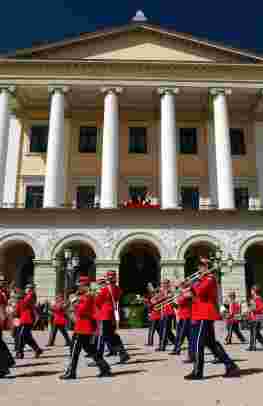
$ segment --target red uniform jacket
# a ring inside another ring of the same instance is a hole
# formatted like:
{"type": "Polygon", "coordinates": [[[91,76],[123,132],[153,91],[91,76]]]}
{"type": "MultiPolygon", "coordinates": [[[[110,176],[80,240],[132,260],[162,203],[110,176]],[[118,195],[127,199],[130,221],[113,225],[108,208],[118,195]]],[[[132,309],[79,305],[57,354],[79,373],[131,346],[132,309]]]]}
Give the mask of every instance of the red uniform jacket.
{"type": "Polygon", "coordinates": [[[241,308],[240,304],[235,302],[236,303],[230,303],[229,308],[229,314],[227,320],[226,319],[227,324],[238,324],[239,322],[240,321],[234,318],[238,315],[240,315],[241,308]]]}
{"type": "Polygon", "coordinates": [[[215,277],[211,274],[202,277],[192,288],[193,293],[195,295],[192,302],[192,320],[220,320],[221,318],[218,308],[217,289],[217,283],[215,277]]]}
{"type": "Polygon", "coordinates": [[[177,310],[177,316],[179,320],[184,320],[191,319],[192,313],[192,306],[191,299],[187,298],[186,298],[183,294],[178,297],[177,302],[178,307],[177,310]]]}
{"type": "Polygon", "coordinates": [[[34,301],[35,303],[35,297],[34,293],[30,291],[19,301],[20,305],[20,321],[21,325],[31,325],[34,323],[35,319],[34,312],[35,314],[35,306],[34,301]]]}
{"type": "Polygon", "coordinates": [[[7,297],[3,291],[1,289],[0,291],[0,308],[1,306],[0,313],[0,329],[3,329],[5,325],[6,320],[6,316],[5,314],[6,308],[8,301],[7,302],[7,297]]]}
{"type": "Polygon", "coordinates": [[[262,313],[263,315],[263,299],[259,296],[257,296],[254,300],[256,309],[250,312],[248,318],[248,319],[252,321],[257,320],[257,316],[258,318],[262,313]]]}
{"type": "Polygon", "coordinates": [[[65,312],[64,302],[60,300],[61,301],[57,301],[53,307],[53,324],[58,326],[62,326],[62,327],[66,326],[67,322],[67,320],[65,312]]]}
{"type": "Polygon", "coordinates": [[[92,335],[95,331],[95,325],[93,320],[94,304],[94,300],[93,296],[85,294],[81,294],[83,295],[80,295],[79,303],[75,305],[74,314],[75,312],[75,321],[74,332],[78,334],[92,335]]]}
{"type": "Polygon", "coordinates": [[[172,304],[164,304],[163,306],[162,315],[165,316],[175,316],[175,312],[174,308],[172,304]]]}
{"type": "Polygon", "coordinates": [[[101,289],[96,298],[95,303],[98,309],[97,314],[97,320],[114,320],[114,306],[113,302],[112,297],[113,296],[115,304],[118,302],[122,293],[121,289],[117,286],[113,284],[105,286],[101,289]]]}

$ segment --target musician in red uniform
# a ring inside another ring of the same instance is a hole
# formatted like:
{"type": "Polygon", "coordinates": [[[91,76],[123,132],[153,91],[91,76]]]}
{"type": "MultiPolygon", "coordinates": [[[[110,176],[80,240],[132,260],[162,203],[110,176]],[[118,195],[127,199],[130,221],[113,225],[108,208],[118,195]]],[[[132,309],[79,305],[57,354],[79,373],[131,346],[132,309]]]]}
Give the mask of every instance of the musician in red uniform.
{"type": "Polygon", "coordinates": [[[4,287],[4,281],[2,278],[0,281],[0,378],[3,378],[10,373],[9,368],[13,367],[15,364],[15,362],[6,344],[3,340],[2,336],[2,332],[5,324],[6,318],[6,309],[8,301],[7,295],[6,295],[4,287]]]}
{"type": "Polygon", "coordinates": [[[208,273],[208,260],[202,260],[199,268],[200,274],[200,278],[190,289],[185,291],[186,296],[192,297],[192,333],[194,357],[194,365],[193,370],[190,374],[185,376],[185,379],[192,380],[196,380],[203,379],[204,361],[204,351],[205,347],[208,347],[216,358],[225,365],[226,371],[224,377],[235,377],[240,376],[240,370],[234,362],[227,354],[220,343],[216,340],[215,336],[214,321],[219,320],[220,316],[218,309],[218,302],[217,281],[215,275],[211,273],[208,273]]]}
{"type": "Polygon", "coordinates": [[[157,332],[160,339],[160,327],[161,311],[155,309],[155,298],[158,293],[153,294],[155,293],[152,292],[152,294],[148,301],[148,306],[149,316],[148,314],[150,325],[149,324],[148,336],[147,345],[152,346],[153,346],[154,342],[154,338],[155,332],[157,332]]]}
{"type": "Polygon", "coordinates": [[[255,286],[253,286],[251,290],[251,307],[252,307],[248,317],[249,321],[250,329],[250,339],[249,346],[247,350],[250,351],[256,351],[256,343],[258,340],[262,346],[263,344],[263,338],[260,332],[261,327],[261,323],[263,319],[263,300],[261,296],[260,295],[260,291],[259,287],[255,286]]]}
{"type": "Polygon", "coordinates": [[[241,308],[240,304],[236,301],[236,296],[235,292],[231,292],[229,295],[229,309],[226,321],[227,329],[227,335],[225,339],[225,343],[226,345],[231,344],[232,340],[232,336],[233,332],[235,333],[238,338],[242,343],[246,343],[246,340],[239,328],[239,321],[238,316],[239,316],[241,312],[241,308]]]}
{"type": "Polygon", "coordinates": [[[121,294],[121,290],[117,284],[116,273],[112,271],[106,273],[105,279],[106,281],[106,286],[102,287],[99,292],[97,296],[95,301],[97,309],[97,319],[99,328],[98,345],[98,349],[102,355],[103,353],[104,355],[105,343],[109,343],[109,345],[113,352],[119,353],[120,359],[120,363],[124,363],[129,360],[129,356],[122,342],[120,336],[116,332],[116,327],[118,322],[117,318],[117,314],[118,304],[121,294]]]}
{"type": "MultiPolygon", "coordinates": [[[[172,303],[167,303],[169,304],[164,303],[161,307],[160,330],[160,336],[159,347],[155,351],[165,351],[169,340],[173,345],[175,342],[175,337],[172,331],[172,323],[175,318],[175,310],[172,303]]],[[[164,280],[161,285],[160,293],[163,298],[167,299],[171,293],[171,285],[169,280],[164,280]]]]}
{"type": "Polygon", "coordinates": [[[51,337],[50,337],[48,346],[54,346],[56,335],[59,330],[61,334],[62,334],[65,340],[65,345],[67,346],[71,346],[71,341],[66,328],[67,324],[66,307],[67,307],[64,300],[64,295],[62,294],[58,294],[60,295],[57,295],[55,303],[52,309],[53,317],[53,328],[51,332],[51,337]]]}
{"type": "Polygon", "coordinates": [[[39,346],[35,340],[32,335],[32,329],[35,322],[36,314],[35,303],[36,305],[36,296],[34,286],[30,284],[26,286],[26,290],[25,294],[19,301],[20,323],[17,358],[21,359],[24,358],[24,348],[27,343],[35,352],[35,358],[39,358],[43,351],[39,346]]]}
{"type": "MultiPolygon", "coordinates": [[[[177,316],[176,333],[174,349],[170,354],[173,355],[180,355],[181,351],[181,347],[186,337],[188,341],[188,359],[184,362],[193,362],[194,356],[192,349],[191,328],[192,303],[191,298],[187,297],[182,293],[179,296],[176,301],[177,306],[177,310],[176,314],[177,316]]],[[[180,287],[183,289],[184,284],[180,287]]]]}
{"type": "Polygon", "coordinates": [[[106,377],[111,376],[110,366],[108,364],[104,359],[102,354],[96,348],[93,338],[95,331],[95,327],[93,318],[94,310],[94,298],[89,291],[90,279],[86,276],[81,276],[79,280],[79,292],[80,294],[78,302],[75,306],[74,312],[75,314],[75,322],[74,331],[75,337],[73,345],[70,364],[65,372],[60,378],[65,380],[72,379],[76,379],[76,373],[79,357],[82,349],[89,353],[89,356],[92,357],[100,372],[98,377],[106,377]]]}

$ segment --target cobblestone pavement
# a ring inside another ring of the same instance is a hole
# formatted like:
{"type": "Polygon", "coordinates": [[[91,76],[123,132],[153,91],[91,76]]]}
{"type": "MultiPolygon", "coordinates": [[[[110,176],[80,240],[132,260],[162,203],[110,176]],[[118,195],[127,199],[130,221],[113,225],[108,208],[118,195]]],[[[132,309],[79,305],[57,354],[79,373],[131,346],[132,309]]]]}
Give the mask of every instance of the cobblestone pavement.
{"type": "MultiPolygon", "coordinates": [[[[182,377],[191,370],[191,365],[183,364],[184,351],[180,357],[157,352],[151,348],[144,346],[145,336],[145,330],[133,330],[125,331],[121,330],[121,334],[131,356],[131,360],[125,365],[118,365],[118,357],[109,358],[114,376],[110,378],[96,378],[97,368],[87,367],[87,358],[82,357],[78,370],[78,381],[60,381],[58,378],[69,359],[68,354],[68,349],[64,347],[63,339],[58,334],[56,346],[51,349],[47,349],[39,359],[34,359],[31,351],[26,351],[24,360],[17,361],[17,368],[12,370],[10,377],[0,380],[0,406],[28,406],[57,405],[70,406],[78,404],[92,405],[139,406],[157,405],[164,406],[183,406],[187,405],[214,406],[247,406],[260,404],[262,396],[263,358],[263,352],[261,348],[256,352],[247,352],[244,344],[240,345],[233,339],[233,345],[225,347],[229,353],[241,368],[242,372],[241,378],[223,379],[224,367],[219,364],[215,365],[211,363],[212,358],[210,354],[206,354],[205,377],[204,381],[186,382],[182,377]]],[[[47,341],[47,333],[34,332],[43,349],[47,341]]],[[[6,335],[6,339],[12,350],[12,339],[6,335]]],[[[218,326],[219,332],[222,339],[222,326],[218,326]]]]}

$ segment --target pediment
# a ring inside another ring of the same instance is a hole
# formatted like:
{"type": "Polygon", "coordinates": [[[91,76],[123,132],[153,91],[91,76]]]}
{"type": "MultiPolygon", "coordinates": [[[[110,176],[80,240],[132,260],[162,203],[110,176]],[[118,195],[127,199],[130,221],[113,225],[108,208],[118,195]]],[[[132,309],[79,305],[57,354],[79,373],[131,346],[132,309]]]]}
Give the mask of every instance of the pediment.
{"type": "Polygon", "coordinates": [[[193,62],[237,63],[261,62],[263,58],[258,58],[244,52],[221,47],[202,41],[196,39],[186,35],[155,28],[151,26],[141,26],[130,26],[114,30],[107,32],[87,34],[71,40],[66,40],[55,44],[51,44],[33,49],[29,52],[33,58],[68,59],[77,59],[90,60],[94,59],[103,60],[128,60],[135,61],[139,60],[150,61],[193,62]]]}

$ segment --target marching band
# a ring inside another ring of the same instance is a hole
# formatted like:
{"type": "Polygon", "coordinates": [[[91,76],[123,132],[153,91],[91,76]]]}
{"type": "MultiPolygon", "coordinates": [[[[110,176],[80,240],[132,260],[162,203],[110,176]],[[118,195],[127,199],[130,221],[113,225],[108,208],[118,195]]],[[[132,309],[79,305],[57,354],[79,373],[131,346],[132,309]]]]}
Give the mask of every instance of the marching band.
{"type": "MultiPolygon", "coordinates": [[[[186,338],[188,346],[188,357],[184,362],[192,364],[192,371],[183,378],[187,380],[201,380],[204,376],[204,350],[207,346],[214,356],[216,361],[225,364],[225,377],[240,377],[240,369],[225,351],[222,345],[216,338],[214,325],[215,321],[224,319],[226,324],[225,345],[231,345],[233,332],[241,342],[245,344],[246,340],[240,329],[240,322],[245,319],[249,325],[250,337],[248,351],[256,351],[257,341],[263,346],[263,337],[260,332],[263,319],[263,303],[258,286],[251,288],[251,297],[246,310],[237,300],[235,292],[229,294],[227,303],[223,306],[219,303],[217,269],[209,267],[209,260],[201,257],[198,272],[181,282],[173,285],[169,280],[163,280],[159,290],[148,284],[145,300],[149,314],[149,326],[146,346],[154,346],[154,332],[158,332],[159,344],[155,351],[166,351],[167,344],[173,344],[173,349],[169,354],[179,356],[186,338]],[[175,325],[177,334],[172,333],[175,325]]],[[[59,379],[67,380],[76,379],[78,362],[82,348],[93,361],[93,365],[99,369],[99,377],[108,377],[112,375],[110,366],[105,359],[105,345],[109,350],[109,356],[118,354],[121,365],[127,363],[130,357],[118,333],[119,317],[119,303],[122,292],[117,283],[116,272],[110,271],[95,283],[88,276],[80,276],[75,294],[58,294],[51,309],[52,322],[47,346],[53,346],[58,331],[64,336],[66,346],[70,347],[70,363],[59,379]],[[68,332],[69,320],[74,326],[72,338],[68,332]]],[[[9,375],[10,369],[15,366],[15,361],[3,338],[3,330],[10,328],[14,342],[16,359],[24,359],[24,345],[30,345],[37,359],[43,352],[31,333],[39,318],[36,309],[35,285],[27,285],[24,293],[18,289],[14,294],[10,294],[3,281],[0,279],[0,379],[9,375]]]]}

